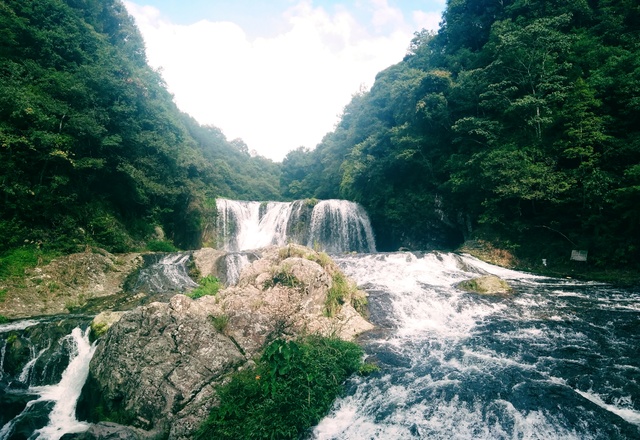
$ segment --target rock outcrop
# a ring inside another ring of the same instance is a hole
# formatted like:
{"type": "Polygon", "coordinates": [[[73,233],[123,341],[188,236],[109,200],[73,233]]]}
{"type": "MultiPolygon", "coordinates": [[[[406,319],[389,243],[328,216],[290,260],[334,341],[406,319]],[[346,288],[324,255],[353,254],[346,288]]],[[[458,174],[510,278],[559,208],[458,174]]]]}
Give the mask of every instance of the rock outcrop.
{"type": "Polygon", "coordinates": [[[466,291],[483,295],[506,296],[511,294],[512,290],[508,283],[499,277],[492,275],[486,275],[459,283],[457,287],[466,291]]]}
{"type": "Polygon", "coordinates": [[[4,300],[0,302],[0,314],[11,319],[45,315],[57,315],[79,310],[90,301],[117,295],[122,293],[126,278],[143,263],[141,255],[136,253],[115,255],[102,250],[90,251],[61,257],[42,267],[33,268],[28,271],[25,278],[14,284],[4,281],[5,285],[0,285],[0,289],[5,291],[4,300]]]}
{"type": "MultiPolygon", "coordinates": [[[[180,294],[174,296],[169,303],[152,303],[125,313],[109,329],[100,341],[91,362],[89,378],[77,408],[93,409],[93,420],[106,416],[149,434],[138,438],[152,438],[159,435],[174,439],[190,439],[216,403],[215,387],[231,372],[252,360],[271,339],[278,337],[290,338],[311,333],[352,339],[358,334],[373,328],[353,307],[365,302],[365,295],[353,286],[338,282],[342,275],[336,265],[328,257],[301,246],[292,245],[285,248],[268,248],[259,252],[262,257],[243,270],[237,285],[223,290],[215,296],[206,296],[196,300],[180,294]],[[337,301],[338,308],[328,308],[329,301],[337,301]]],[[[201,252],[208,259],[198,267],[202,273],[220,257],[211,253],[201,252]]],[[[79,414],[81,419],[91,414],[79,414]]]]}

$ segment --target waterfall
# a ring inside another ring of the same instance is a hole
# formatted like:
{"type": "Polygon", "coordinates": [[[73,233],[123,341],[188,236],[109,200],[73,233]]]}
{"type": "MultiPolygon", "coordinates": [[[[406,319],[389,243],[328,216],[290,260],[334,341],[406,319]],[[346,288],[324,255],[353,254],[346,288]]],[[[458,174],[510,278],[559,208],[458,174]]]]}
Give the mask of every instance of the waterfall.
{"type": "Polygon", "coordinates": [[[226,285],[235,285],[238,281],[240,277],[241,270],[245,267],[249,265],[251,261],[249,255],[245,253],[237,253],[235,252],[226,254],[224,258],[224,264],[226,268],[226,277],[225,281],[226,285]]]}
{"type": "Polygon", "coordinates": [[[375,247],[372,229],[367,214],[359,204],[342,200],[326,200],[320,202],[314,207],[311,218],[310,232],[307,246],[314,247],[316,242],[326,251],[336,253],[348,251],[369,252],[375,252],[375,247]]]}
{"type": "Polygon", "coordinates": [[[189,277],[187,265],[192,255],[187,252],[177,252],[179,253],[161,254],[153,254],[145,255],[145,266],[141,270],[134,285],[127,289],[135,291],[146,291],[150,293],[160,293],[174,291],[183,291],[188,288],[196,287],[198,285],[189,277]]]}
{"type": "MultiPolygon", "coordinates": [[[[32,357],[22,370],[19,379],[27,381],[28,388],[24,390],[20,388],[7,391],[15,395],[23,394],[28,400],[21,411],[2,426],[0,430],[0,440],[5,440],[13,438],[24,438],[48,440],[57,440],[67,433],[76,433],[85,431],[89,425],[78,421],[75,416],[76,405],[89,371],[89,363],[96,347],[89,342],[89,327],[84,331],[77,327],[59,341],[59,346],[69,346],[69,362],[64,370],[58,383],[54,384],[36,386],[31,384],[34,380],[30,377],[34,365],[48,349],[42,349],[32,357]]],[[[6,328],[0,327],[0,333],[5,334],[6,328]]]]}
{"type": "Polygon", "coordinates": [[[327,200],[318,202],[309,200],[299,200],[292,202],[253,202],[218,199],[217,235],[219,247],[231,252],[260,248],[270,245],[282,246],[292,242],[334,253],[349,252],[375,252],[375,240],[367,214],[361,206],[353,202],[342,200],[327,200]]]}

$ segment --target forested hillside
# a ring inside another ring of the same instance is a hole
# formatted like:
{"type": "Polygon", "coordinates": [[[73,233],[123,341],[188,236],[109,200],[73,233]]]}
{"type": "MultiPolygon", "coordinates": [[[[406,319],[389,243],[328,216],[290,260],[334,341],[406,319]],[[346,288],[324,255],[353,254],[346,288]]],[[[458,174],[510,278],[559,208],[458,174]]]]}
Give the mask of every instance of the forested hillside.
{"type": "Polygon", "coordinates": [[[218,128],[201,125],[177,109],[159,73],[147,66],[143,40],[120,0],[1,0],[0,9],[0,253],[27,244],[42,248],[73,251],[85,244],[97,245],[112,251],[126,251],[141,246],[152,237],[155,225],[163,227],[169,239],[182,248],[198,246],[202,231],[212,219],[216,196],[262,200],[279,198],[280,165],[260,157],[250,158],[247,147],[241,140],[228,141],[218,128]]]}
{"type": "Polygon", "coordinates": [[[282,184],[287,197],[344,197],[363,203],[372,217],[380,248],[393,249],[399,246],[423,247],[443,242],[427,232],[436,228],[449,234],[446,241],[454,244],[463,237],[499,237],[503,245],[531,258],[568,259],[571,249],[587,249],[591,265],[636,265],[640,255],[640,7],[635,0],[610,0],[550,1],[546,0],[449,0],[439,33],[417,32],[403,61],[380,73],[371,91],[354,96],[335,131],[327,135],[317,149],[292,151],[283,162],[282,184]]]}

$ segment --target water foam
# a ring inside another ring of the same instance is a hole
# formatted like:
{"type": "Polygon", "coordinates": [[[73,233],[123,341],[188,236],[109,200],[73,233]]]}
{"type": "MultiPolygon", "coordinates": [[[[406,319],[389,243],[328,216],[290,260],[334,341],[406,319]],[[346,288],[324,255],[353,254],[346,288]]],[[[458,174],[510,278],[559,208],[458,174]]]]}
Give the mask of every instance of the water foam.
{"type": "Polygon", "coordinates": [[[332,411],[312,432],[316,440],[407,439],[565,439],[636,438],[640,432],[621,421],[637,425],[639,386],[633,378],[639,366],[633,339],[625,330],[635,315],[631,308],[640,302],[636,294],[625,296],[600,284],[547,278],[491,266],[467,256],[439,253],[416,255],[407,253],[334,257],[342,269],[370,294],[371,307],[383,308],[386,330],[364,338],[365,350],[377,360],[382,373],[370,377],[353,379],[348,385],[348,395],[336,402],[332,411]],[[455,287],[459,282],[487,272],[508,279],[515,292],[512,297],[493,298],[464,293],[455,287]],[[599,305],[618,303],[617,310],[603,312],[599,305]],[[584,398],[595,404],[584,410],[584,398]],[[624,359],[612,367],[610,359],[624,359]],[[607,414],[620,417],[621,425],[607,414]]]}
{"type": "Polygon", "coordinates": [[[57,440],[67,433],[76,433],[86,431],[89,425],[76,419],[75,414],[76,405],[89,371],[89,364],[96,347],[89,342],[89,329],[83,331],[77,327],[67,337],[72,343],[72,348],[69,364],[62,374],[59,384],[33,387],[28,388],[30,393],[39,394],[38,398],[29,402],[22,413],[7,423],[0,430],[0,440],[10,439],[14,427],[22,418],[28,417],[31,409],[40,402],[55,402],[49,416],[49,423],[41,429],[36,430],[30,438],[45,440],[57,440]]]}

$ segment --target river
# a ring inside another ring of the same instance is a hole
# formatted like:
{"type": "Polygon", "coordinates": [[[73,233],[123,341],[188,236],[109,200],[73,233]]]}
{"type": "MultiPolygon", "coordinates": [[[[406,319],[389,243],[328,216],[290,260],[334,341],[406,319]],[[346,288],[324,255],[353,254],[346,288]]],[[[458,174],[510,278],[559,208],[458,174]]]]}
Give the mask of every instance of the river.
{"type": "Polygon", "coordinates": [[[312,438],[318,440],[432,439],[640,439],[640,292],[613,288],[602,284],[540,277],[492,266],[468,256],[433,252],[425,254],[397,253],[335,257],[341,268],[370,294],[371,319],[380,328],[362,338],[367,354],[378,363],[381,372],[365,378],[355,377],[349,382],[347,394],[336,402],[332,411],[314,430],[312,438]],[[457,282],[474,277],[479,273],[491,273],[506,279],[515,290],[511,297],[487,297],[463,292],[455,287],[457,282]]]}
{"type": "MultiPolygon", "coordinates": [[[[640,439],[640,290],[621,290],[604,284],[541,277],[489,265],[469,256],[439,252],[417,253],[377,253],[367,214],[353,202],[331,200],[312,205],[306,201],[258,203],[219,200],[218,237],[232,257],[226,264],[232,269],[225,279],[234,280],[250,259],[241,251],[295,241],[330,252],[343,271],[368,292],[371,320],[378,328],[360,337],[367,355],[381,370],[367,377],[353,377],[331,411],[309,434],[313,440],[478,439],[640,439]],[[514,290],[511,296],[491,297],[467,293],[456,287],[458,283],[483,274],[494,274],[508,281],[514,290]]],[[[55,440],[67,432],[83,431],[88,426],[75,418],[75,406],[93,350],[85,332],[90,318],[80,317],[80,324],[72,321],[65,326],[30,320],[0,325],[0,440],[29,439],[55,440]]],[[[172,294],[194,284],[185,268],[187,253],[162,256],[150,266],[150,272],[141,271],[135,287],[156,293],[172,294]]]]}

